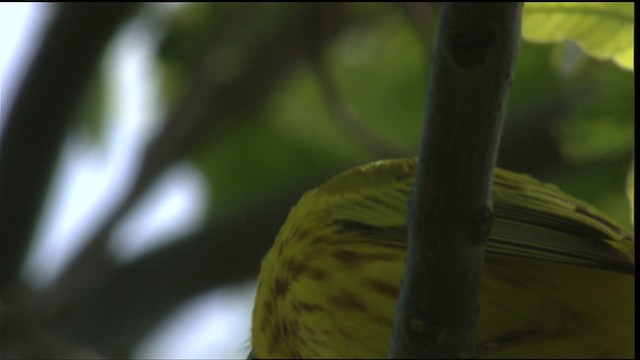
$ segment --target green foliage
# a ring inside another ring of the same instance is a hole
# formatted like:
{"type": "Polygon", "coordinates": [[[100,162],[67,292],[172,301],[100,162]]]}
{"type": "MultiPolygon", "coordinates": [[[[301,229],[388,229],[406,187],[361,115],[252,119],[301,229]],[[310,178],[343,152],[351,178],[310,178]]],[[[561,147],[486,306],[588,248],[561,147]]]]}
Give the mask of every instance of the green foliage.
{"type": "Polygon", "coordinates": [[[194,154],[194,159],[214,185],[211,201],[214,207],[227,210],[240,208],[253,204],[258,200],[285,191],[293,184],[306,182],[311,178],[321,178],[327,174],[336,173],[361,162],[365,162],[368,158],[349,141],[331,122],[312,75],[308,68],[301,68],[273,95],[259,114],[248,124],[227,132],[218,142],[211,142],[194,154]]]}
{"type": "MultiPolygon", "coordinates": [[[[508,105],[508,114],[513,115],[518,120],[517,114],[529,111],[533,108],[549,102],[562,96],[562,80],[558,75],[550,59],[553,50],[552,46],[535,44],[524,41],[521,45],[520,53],[516,67],[515,77],[511,87],[508,105]]],[[[507,121],[513,121],[508,116],[507,121]]]]}
{"type": "MultiPolygon", "coordinates": [[[[549,138],[560,150],[557,159],[548,159],[548,181],[559,181],[566,190],[578,196],[584,193],[597,206],[609,199],[618,199],[609,192],[621,189],[617,183],[597,191],[580,184],[585,178],[583,169],[607,168],[602,174],[592,174],[589,181],[596,184],[611,183],[611,172],[623,173],[627,169],[628,157],[633,145],[633,80],[629,73],[607,63],[590,60],[611,57],[622,66],[628,68],[628,46],[633,47],[633,17],[628,4],[549,4],[526,4],[523,21],[523,38],[534,42],[523,42],[510,98],[506,123],[519,130],[508,132],[504,136],[528,136],[528,128],[541,121],[549,138]],[[586,55],[560,42],[573,39],[586,51],[586,55]],[[533,118],[528,114],[542,114],[533,118]]],[[[323,95],[318,81],[321,76],[308,61],[297,63],[264,103],[236,119],[224,119],[224,126],[190,155],[212,181],[212,204],[219,210],[246,206],[254,200],[308,181],[320,181],[343,169],[373,159],[371,149],[364,146],[357,131],[348,131],[323,95]]],[[[416,150],[423,121],[430,46],[437,26],[427,26],[433,33],[421,35],[404,8],[387,4],[349,4],[344,6],[353,24],[327,44],[322,56],[339,94],[366,131],[392,145],[416,150]]],[[[161,47],[160,60],[164,67],[168,99],[175,98],[196,66],[208,66],[216,76],[231,79],[251,65],[248,55],[289,16],[296,16],[298,7],[286,5],[263,6],[258,17],[252,17],[247,6],[235,4],[193,4],[178,11],[161,47]],[[248,18],[253,19],[242,33],[228,32],[229,24],[248,18]]],[[[534,148],[505,149],[511,153],[541,151],[534,148]]],[[[425,4],[427,10],[437,14],[439,7],[425,4]]],[[[527,172],[528,164],[524,163],[521,171],[527,172]]],[[[208,114],[216,122],[216,114],[208,114]]]]}
{"type": "Polygon", "coordinates": [[[424,112],[429,57],[425,56],[424,49],[416,32],[403,14],[390,12],[389,17],[372,27],[365,29],[355,29],[345,34],[333,44],[327,55],[332,65],[333,75],[338,80],[340,89],[361,120],[388,141],[417,149],[424,112]],[[381,88],[374,84],[384,84],[381,88]]]}
{"type": "Polygon", "coordinates": [[[590,55],[599,59],[612,59],[615,63],[624,68],[633,71],[634,51],[634,3],[624,3],[602,2],[598,3],[586,2],[563,2],[541,3],[532,2],[525,5],[523,15],[523,37],[528,40],[545,43],[571,40],[575,41],[590,55]]]}

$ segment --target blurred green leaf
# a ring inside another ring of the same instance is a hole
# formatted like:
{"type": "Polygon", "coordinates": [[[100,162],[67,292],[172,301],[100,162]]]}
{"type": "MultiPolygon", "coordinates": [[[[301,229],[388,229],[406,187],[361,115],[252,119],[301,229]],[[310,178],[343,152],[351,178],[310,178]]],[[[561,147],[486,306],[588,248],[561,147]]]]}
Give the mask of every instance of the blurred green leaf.
{"type": "Polygon", "coordinates": [[[589,54],[599,59],[612,59],[615,63],[624,68],[633,71],[634,67],[634,3],[624,3],[602,2],[598,3],[582,2],[561,2],[545,3],[527,2],[524,8],[522,33],[526,40],[545,43],[569,40],[575,41],[589,54]]]}
{"type": "Polygon", "coordinates": [[[560,142],[563,155],[572,162],[583,162],[610,157],[625,156],[631,151],[634,143],[635,109],[634,95],[635,91],[635,83],[634,78],[631,74],[616,67],[601,63],[592,63],[580,76],[567,83],[567,92],[570,97],[573,110],[566,119],[555,126],[555,130],[560,142]]]}
{"type": "Polygon", "coordinates": [[[417,149],[420,131],[423,122],[425,107],[427,76],[429,57],[425,53],[419,35],[403,15],[389,10],[389,17],[375,26],[365,29],[355,29],[346,34],[329,49],[329,59],[332,66],[332,71],[347,102],[351,104],[362,122],[391,142],[410,148],[417,149]]]}
{"type": "Polygon", "coordinates": [[[553,46],[522,42],[520,52],[516,69],[516,73],[511,87],[508,105],[509,114],[516,114],[520,112],[526,111],[533,106],[537,106],[562,97],[562,80],[554,69],[549,59],[553,46]]]}
{"type": "Polygon", "coordinates": [[[226,211],[241,208],[279,192],[283,192],[294,184],[309,182],[313,178],[328,177],[357,164],[371,159],[341,132],[330,119],[314,78],[308,67],[301,67],[277,92],[272,95],[269,102],[249,125],[231,130],[217,142],[212,142],[198,151],[194,158],[211,182],[213,188],[211,201],[216,211],[222,209],[226,211]]]}

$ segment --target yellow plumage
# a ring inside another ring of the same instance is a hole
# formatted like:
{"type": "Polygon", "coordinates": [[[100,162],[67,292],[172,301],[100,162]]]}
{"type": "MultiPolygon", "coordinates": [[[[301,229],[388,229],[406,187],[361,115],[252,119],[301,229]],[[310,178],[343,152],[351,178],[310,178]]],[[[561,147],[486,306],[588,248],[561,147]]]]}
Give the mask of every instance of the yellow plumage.
{"type": "MultiPolygon", "coordinates": [[[[253,351],[258,358],[285,357],[308,358],[385,358],[388,353],[396,301],[404,268],[406,244],[407,201],[414,181],[416,158],[381,161],[349,170],[305,194],[289,215],[272,248],[263,260],[253,315],[252,336],[253,351]]],[[[588,205],[530,177],[496,169],[494,179],[494,225],[488,241],[482,284],[477,342],[478,357],[525,357],[634,357],[634,276],[633,237],[588,205]]]]}

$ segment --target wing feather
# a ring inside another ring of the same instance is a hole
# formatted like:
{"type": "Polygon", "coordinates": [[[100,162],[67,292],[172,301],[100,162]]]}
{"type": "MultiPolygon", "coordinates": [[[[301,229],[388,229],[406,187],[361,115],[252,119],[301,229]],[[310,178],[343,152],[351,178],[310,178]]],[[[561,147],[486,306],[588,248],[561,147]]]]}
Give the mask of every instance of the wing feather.
{"type": "MultiPolygon", "coordinates": [[[[487,245],[487,255],[519,257],[628,273],[635,272],[634,250],[634,236],[591,206],[563,192],[553,185],[543,183],[529,176],[496,169],[494,179],[494,223],[487,245]]],[[[357,233],[358,236],[341,238],[362,239],[388,246],[406,246],[406,211],[408,198],[414,181],[416,158],[380,161],[350,170],[330,180],[307,195],[315,204],[323,203],[315,209],[326,214],[327,224],[335,231],[345,233],[357,233]]]]}

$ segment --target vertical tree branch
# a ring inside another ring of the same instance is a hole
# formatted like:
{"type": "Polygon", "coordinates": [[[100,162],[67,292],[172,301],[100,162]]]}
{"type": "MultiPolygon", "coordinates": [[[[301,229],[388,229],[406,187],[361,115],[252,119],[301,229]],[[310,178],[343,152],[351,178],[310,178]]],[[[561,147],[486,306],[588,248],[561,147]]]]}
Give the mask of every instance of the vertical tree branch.
{"type": "Polygon", "coordinates": [[[445,5],[434,53],[429,86],[428,103],[416,180],[409,206],[407,270],[402,285],[390,353],[391,357],[466,358],[474,356],[476,326],[479,309],[479,288],[484,256],[484,244],[491,228],[492,212],[491,185],[505,105],[519,47],[521,3],[452,3],[445,5]]]}
{"type": "Polygon", "coordinates": [[[139,6],[130,4],[61,4],[49,26],[8,114],[0,143],[0,227],[3,241],[0,253],[0,291],[5,295],[9,284],[16,280],[26,253],[29,247],[57,158],[74,111],[89,80],[99,63],[100,58],[109,40],[121,24],[139,6]],[[80,31],[84,36],[75,36],[80,31]]]}

